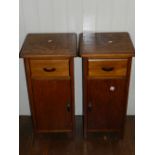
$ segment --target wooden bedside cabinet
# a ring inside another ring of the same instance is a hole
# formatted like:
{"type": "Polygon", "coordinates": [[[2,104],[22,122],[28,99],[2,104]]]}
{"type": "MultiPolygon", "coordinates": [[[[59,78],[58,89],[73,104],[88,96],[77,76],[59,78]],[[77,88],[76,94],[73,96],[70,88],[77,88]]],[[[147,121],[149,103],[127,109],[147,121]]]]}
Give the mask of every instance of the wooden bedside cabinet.
{"type": "Polygon", "coordinates": [[[128,33],[85,33],[80,35],[80,41],[79,46],[80,54],[82,58],[83,68],[83,106],[84,112],[83,110],[84,116],[84,136],[87,137],[87,134],[93,132],[116,132],[119,136],[123,137],[123,130],[125,119],[127,106],[128,92],[129,83],[130,75],[131,61],[134,54],[134,49],[128,33]]]}
{"type": "Polygon", "coordinates": [[[34,128],[34,132],[64,132],[73,133],[74,129],[74,64],[73,59],[76,55],[77,49],[76,44],[77,40],[76,39],[76,34],[68,33],[55,33],[51,34],[28,34],[23,45],[22,49],[20,53],[20,57],[24,59],[28,90],[30,105],[32,116],[34,128]]]}

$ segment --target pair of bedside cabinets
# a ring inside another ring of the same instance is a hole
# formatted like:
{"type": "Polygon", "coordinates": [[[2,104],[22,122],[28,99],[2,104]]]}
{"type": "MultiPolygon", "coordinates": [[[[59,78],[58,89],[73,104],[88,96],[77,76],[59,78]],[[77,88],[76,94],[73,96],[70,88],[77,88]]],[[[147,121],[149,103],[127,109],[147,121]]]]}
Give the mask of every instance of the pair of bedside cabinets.
{"type": "Polygon", "coordinates": [[[87,133],[98,132],[115,132],[122,136],[126,113],[127,105],[128,93],[130,74],[131,62],[134,55],[134,49],[128,33],[84,33],[79,35],[79,45],[77,49],[77,36],[73,33],[53,33],[51,34],[28,34],[26,38],[20,53],[20,57],[25,59],[24,60],[30,105],[34,129],[35,133],[42,132],[61,132],[74,133],[75,127],[74,104],[74,57],[78,56],[82,56],[83,84],[83,91],[84,137],[87,137],[87,133]]]}

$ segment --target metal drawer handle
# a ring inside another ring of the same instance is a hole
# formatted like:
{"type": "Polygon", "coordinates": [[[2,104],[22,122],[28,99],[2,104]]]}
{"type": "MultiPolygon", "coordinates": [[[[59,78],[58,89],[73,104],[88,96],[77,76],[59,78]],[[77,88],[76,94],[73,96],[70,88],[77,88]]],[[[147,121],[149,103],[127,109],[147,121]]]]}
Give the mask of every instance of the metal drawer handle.
{"type": "Polygon", "coordinates": [[[57,69],[55,68],[44,68],[42,69],[46,72],[53,72],[57,69]]]}
{"type": "Polygon", "coordinates": [[[102,70],[109,72],[109,71],[113,71],[114,69],[114,67],[102,67],[102,70]]]}

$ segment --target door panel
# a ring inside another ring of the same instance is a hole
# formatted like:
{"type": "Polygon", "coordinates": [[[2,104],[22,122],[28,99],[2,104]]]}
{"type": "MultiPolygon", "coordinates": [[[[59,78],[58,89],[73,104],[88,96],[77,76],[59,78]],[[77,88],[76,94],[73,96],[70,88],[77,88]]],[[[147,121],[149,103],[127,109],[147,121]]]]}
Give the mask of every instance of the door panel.
{"type": "Polygon", "coordinates": [[[72,125],[71,112],[72,107],[71,102],[71,93],[70,95],[71,89],[70,84],[70,80],[38,80],[36,79],[32,81],[33,92],[34,100],[35,115],[37,123],[37,130],[42,131],[48,131],[53,130],[51,131],[67,130],[71,130],[72,125]]]}
{"type": "Polygon", "coordinates": [[[124,79],[97,79],[93,80],[88,80],[88,101],[87,105],[88,123],[88,130],[115,130],[120,129],[123,123],[124,109],[125,105],[126,107],[125,92],[125,86],[126,80],[124,79]]]}

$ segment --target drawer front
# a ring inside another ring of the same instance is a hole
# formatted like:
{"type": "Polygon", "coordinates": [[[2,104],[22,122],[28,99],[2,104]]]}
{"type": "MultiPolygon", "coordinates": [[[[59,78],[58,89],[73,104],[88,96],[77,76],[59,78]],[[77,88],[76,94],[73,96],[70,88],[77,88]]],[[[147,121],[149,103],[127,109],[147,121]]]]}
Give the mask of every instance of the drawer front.
{"type": "Polygon", "coordinates": [[[91,77],[122,77],[126,76],[127,72],[127,64],[128,60],[126,59],[89,59],[88,62],[88,76],[91,77]]]}
{"type": "Polygon", "coordinates": [[[34,77],[69,77],[69,60],[30,60],[31,76],[34,77]]]}

